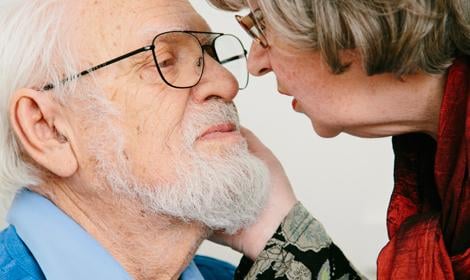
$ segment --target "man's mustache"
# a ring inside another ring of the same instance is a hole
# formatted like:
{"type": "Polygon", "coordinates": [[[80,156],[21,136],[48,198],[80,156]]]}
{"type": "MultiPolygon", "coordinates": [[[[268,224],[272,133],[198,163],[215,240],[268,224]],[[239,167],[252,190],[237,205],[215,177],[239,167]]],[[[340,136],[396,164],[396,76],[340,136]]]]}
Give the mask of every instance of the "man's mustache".
{"type": "Polygon", "coordinates": [[[191,144],[207,131],[213,127],[229,125],[233,125],[233,130],[240,130],[240,124],[237,110],[235,104],[232,102],[228,103],[220,100],[214,100],[209,103],[202,106],[195,104],[188,105],[195,107],[190,108],[183,122],[183,132],[185,139],[191,143],[191,144]]]}

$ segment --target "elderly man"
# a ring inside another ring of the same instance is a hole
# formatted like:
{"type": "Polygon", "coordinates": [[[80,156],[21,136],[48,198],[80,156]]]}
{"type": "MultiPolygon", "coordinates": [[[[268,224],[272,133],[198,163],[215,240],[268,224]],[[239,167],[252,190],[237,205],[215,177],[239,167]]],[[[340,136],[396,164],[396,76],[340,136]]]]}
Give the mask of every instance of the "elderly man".
{"type": "Polygon", "coordinates": [[[202,279],[201,274],[212,279],[232,278],[233,269],[224,263],[205,259],[204,267],[197,268],[202,259],[192,262],[197,247],[214,229],[232,233],[254,221],[265,200],[268,173],[262,162],[248,152],[246,141],[240,133],[237,115],[232,100],[246,81],[245,52],[238,39],[229,35],[208,32],[208,26],[186,0],[98,0],[64,1],[42,0],[9,0],[0,2],[0,142],[0,188],[4,198],[17,193],[8,215],[9,227],[1,233],[0,279],[188,279],[202,279]]]}

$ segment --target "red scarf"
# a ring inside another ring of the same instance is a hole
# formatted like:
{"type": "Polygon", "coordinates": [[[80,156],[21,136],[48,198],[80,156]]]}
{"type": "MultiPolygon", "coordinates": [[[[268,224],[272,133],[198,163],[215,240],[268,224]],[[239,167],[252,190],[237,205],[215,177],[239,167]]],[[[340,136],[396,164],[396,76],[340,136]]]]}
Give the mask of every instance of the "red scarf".
{"type": "Polygon", "coordinates": [[[410,134],[394,137],[393,142],[395,154],[395,185],[387,215],[387,224],[390,241],[382,250],[378,259],[378,279],[427,279],[470,279],[470,129],[470,95],[470,57],[457,59],[449,71],[441,109],[437,142],[423,134],[410,134]]]}

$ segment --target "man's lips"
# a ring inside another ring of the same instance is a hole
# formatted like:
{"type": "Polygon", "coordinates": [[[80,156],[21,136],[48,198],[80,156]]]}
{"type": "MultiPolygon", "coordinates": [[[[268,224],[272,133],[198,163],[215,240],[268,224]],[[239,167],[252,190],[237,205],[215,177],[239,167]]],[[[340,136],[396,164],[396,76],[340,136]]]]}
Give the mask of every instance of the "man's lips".
{"type": "Polygon", "coordinates": [[[212,126],[209,128],[203,133],[198,137],[198,140],[204,138],[209,138],[212,136],[214,136],[221,133],[228,133],[233,132],[237,130],[237,126],[235,124],[231,123],[227,123],[223,124],[220,124],[212,126]]]}

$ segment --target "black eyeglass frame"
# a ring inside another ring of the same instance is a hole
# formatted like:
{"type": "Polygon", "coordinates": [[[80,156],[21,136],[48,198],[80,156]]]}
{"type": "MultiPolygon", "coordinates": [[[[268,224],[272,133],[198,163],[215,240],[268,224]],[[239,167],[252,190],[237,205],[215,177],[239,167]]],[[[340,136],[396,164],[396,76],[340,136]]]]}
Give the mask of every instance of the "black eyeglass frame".
{"type": "MultiPolygon", "coordinates": [[[[146,51],[152,51],[154,62],[160,76],[165,83],[172,88],[183,89],[191,88],[197,85],[202,78],[204,72],[205,66],[204,52],[217,61],[221,65],[235,60],[244,58],[247,59],[247,53],[248,53],[240,39],[234,35],[230,34],[214,32],[192,31],[175,30],[173,31],[169,31],[157,34],[152,41],[152,44],[135,50],[110,60],[68,77],[60,81],[60,84],[64,84],[72,80],[80,78],[100,69],[146,51]],[[185,33],[194,37],[199,43],[203,60],[203,62],[201,74],[197,82],[190,86],[181,87],[175,86],[168,82],[160,69],[155,51],[155,41],[161,36],[169,34],[170,33],[185,33]],[[222,36],[230,36],[236,39],[240,44],[244,53],[237,56],[230,57],[221,61],[217,55],[215,44],[216,40],[222,36]],[[215,37],[210,40],[210,44],[203,44],[195,34],[213,35],[215,37]]],[[[49,83],[42,88],[43,91],[49,91],[55,89],[56,85],[49,83]]],[[[247,71],[247,80],[245,85],[239,85],[241,90],[247,87],[249,78],[248,69],[247,71]]]]}

